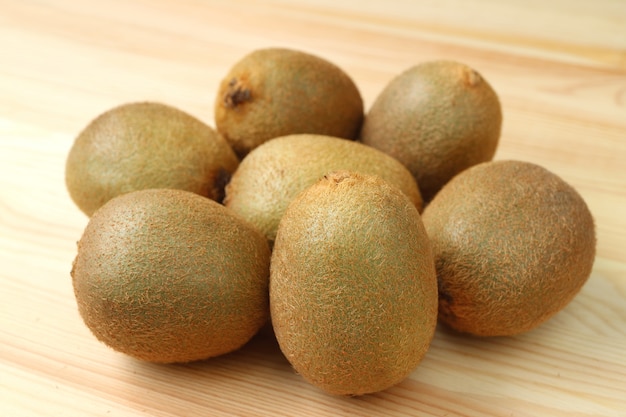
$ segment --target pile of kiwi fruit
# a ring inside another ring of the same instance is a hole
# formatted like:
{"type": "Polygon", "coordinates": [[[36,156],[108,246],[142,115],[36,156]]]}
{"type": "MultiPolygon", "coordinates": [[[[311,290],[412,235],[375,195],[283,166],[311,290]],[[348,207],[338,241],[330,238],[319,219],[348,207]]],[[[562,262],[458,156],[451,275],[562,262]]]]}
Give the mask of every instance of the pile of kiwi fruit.
{"type": "Polygon", "coordinates": [[[322,57],[291,49],[265,48],[244,55],[217,85],[212,126],[181,110],[159,102],[124,103],[94,118],[77,136],[66,161],[66,183],[71,199],[89,219],[78,245],[71,276],[79,314],[94,336],[112,349],[140,360],[166,364],[204,360],[240,349],[265,326],[271,326],[281,351],[298,375],[328,394],[354,396],[379,392],[400,383],[417,368],[429,350],[438,322],[467,337],[511,336],[534,329],[563,309],[578,293],[591,274],[596,244],[594,220],[585,202],[574,188],[545,168],[531,162],[493,159],[501,137],[502,110],[498,94],[481,74],[464,63],[442,60],[419,63],[392,78],[366,112],[358,87],[345,71],[322,57]]]}

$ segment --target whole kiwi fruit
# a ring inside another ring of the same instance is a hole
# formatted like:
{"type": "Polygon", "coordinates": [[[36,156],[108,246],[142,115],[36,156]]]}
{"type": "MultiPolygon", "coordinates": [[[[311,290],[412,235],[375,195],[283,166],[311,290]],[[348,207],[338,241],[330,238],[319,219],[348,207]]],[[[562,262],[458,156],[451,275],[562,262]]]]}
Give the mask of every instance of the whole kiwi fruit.
{"type": "Polygon", "coordinates": [[[111,198],[130,191],[153,188],[169,188],[186,190],[219,201],[223,198],[224,187],[239,164],[239,160],[226,142],[214,129],[192,116],[174,107],[156,102],[134,102],[120,105],[101,114],[93,120],[82,130],[73,143],[66,161],[65,174],[66,183],[70,196],[79,208],[89,216],[111,198]]]}
{"type": "Polygon", "coordinates": [[[342,69],[325,59],[305,52],[284,48],[265,48],[252,51],[235,63],[220,83],[214,107],[214,116],[217,130],[224,136],[238,155],[242,158],[251,150],[271,138],[298,133],[314,133],[351,139],[358,137],[364,115],[363,102],[356,84],[342,69]]]}
{"type": "Polygon", "coordinates": [[[555,174],[534,163],[510,160],[481,163],[459,174],[446,184],[424,211],[423,220],[433,246],[439,286],[439,318],[451,327],[462,332],[483,336],[508,336],[531,330],[544,322],[561,310],[572,300],[590,276],[594,260],[596,244],[594,222],[586,203],[576,190],[555,174]]]}
{"type": "Polygon", "coordinates": [[[378,176],[398,187],[406,194],[414,205],[421,211],[422,201],[418,186],[408,169],[395,159],[380,151],[357,142],[329,136],[310,134],[295,134],[272,139],[257,147],[244,158],[226,188],[225,205],[253,224],[266,235],[269,240],[273,242],[281,218],[289,203],[302,191],[312,185],[324,175],[332,171],[341,170],[350,170],[378,176]]]}
{"type": "Polygon", "coordinates": [[[71,273],[79,313],[96,338],[115,350],[145,361],[163,363],[195,361],[231,352],[243,345],[267,322],[269,315],[268,289],[270,250],[266,240],[260,232],[219,203],[191,192],[172,189],[150,189],[126,193],[112,199],[95,212],[90,219],[78,244],[78,250],[71,273]]]}
{"type": "Polygon", "coordinates": [[[360,395],[384,390],[398,383],[408,376],[422,360],[430,345],[435,331],[437,311],[437,287],[433,256],[420,216],[414,204],[398,188],[375,176],[344,171],[338,171],[327,175],[301,193],[289,206],[279,226],[271,261],[270,286],[270,302],[271,320],[279,346],[296,371],[306,380],[326,392],[337,395],[360,395]]]}
{"type": "Polygon", "coordinates": [[[391,155],[407,166],[416,179],[425,201],[430,201],[439,189],[456,174],[475,164],[491,160],[495,154],[501,133],[502,113],[499,99],[493,88],[477,71],[466,65],[455,61],[437,60],[422,63],[408,69],[390,81],[376,99],[365,118],[360,136],[363,143],[381,150],[391,155]]]}

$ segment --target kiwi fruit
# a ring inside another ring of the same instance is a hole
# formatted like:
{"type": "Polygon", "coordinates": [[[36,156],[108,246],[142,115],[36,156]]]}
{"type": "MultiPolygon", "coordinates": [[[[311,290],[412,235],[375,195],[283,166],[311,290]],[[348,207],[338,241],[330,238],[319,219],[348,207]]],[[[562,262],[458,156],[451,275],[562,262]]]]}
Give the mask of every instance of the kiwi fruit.
{"type": "Polygon", "coordinates": [[[595,256],[596,238],[593,218],[585,202],[576,190],[555,174],[536,164],[512,160],[483,162],[459,174],[447,183],[424,210],[423,221],[432,243],[437,271],[439,290],[439,316],[442,322],[459,331],[481,336],[508,336],[528,331],[540,325],[565,307],[575,296],[590,276],[595,256]]]}
{"type": "Polygon", "coordinates": [[[400,188],[421,212],[422,206],[422,198],[415,180],[407,168],[389,155],[360,143],[335,137],[312,134],[295,134],[272,139],[257,147],[244,158],[226,188],[224,204],[262,231],[270,241],[274,241],[279,222],[289,203],[302,191],[312,185],[324,175],[332,171],[341,170],[350,170],[379,176],[400,188]]]}
{"type": "Polygon", "coordinates": [[[433,337],[437,319],[437,286],[433,255],[419,214],[415,206],[402,191],[377,176],[338,170],[327,175],[298,195],[288,207],[280,223],[271,259],[270,288],[271,321],[281,350],[297,372],[306,380],[326,392],[337,395],[360,395],[380,391],[399,383],[412,372],[425,356],[433,337]]]}
{"type": "Polygon", "coordinates": [[[101,206],[111,198],[130,191],[153,188],[169,188],[185,190],[219,201],[223,198],[224,187],[239,164],[238,159],[228,144],[214,129],[179,109],[158,102],[135,102],[124,104],[111,109],[98,116],[83,129],[73,143],[66,161],[65,174],[67,188],[72,199],[85,214],[90,216],[101,206]]]}
{"type": "Polygon", "coordinates": [[[268,290],[270,250],[265,237],[252,226],[215,201],[188,191],[172,189],[146,189],[127,193],[109,200],[91,217],[78,244],[78,250],[71,273],[79,313],[96,338],[115,350],[145,361],[160,363],[186,362],[204,359],[230,352],[245,344],[267,321],[269,316],[268,290]]]}
{"type": "Polygon", "coordinates": [[[453,61],[439,60],[425,62],[410,68],[393,79],[378,96],[366,116],[360,137],[363,143],[386,152],[407,166],[416,179],[425,201],[429,202],[439,189],[456,174],[473,165],[491,160],[495,154],[501,133],[502,113],[499,98],[488,82],[475,70],[464,64],[453,61]]]}
{"type": "Polygon", "coordinates": [[[355,139],[358,135],[364,116],[363,102],[359,90],[353,81],[343,70],[323,58],[300,51],[283,48],[265,48],[252,51],[235,63],[220,83],[214,107],[214,116],[217,130],[222,134],[240,157],[271,138],[298,133],[314,133],[350,139],[355,139]]]}

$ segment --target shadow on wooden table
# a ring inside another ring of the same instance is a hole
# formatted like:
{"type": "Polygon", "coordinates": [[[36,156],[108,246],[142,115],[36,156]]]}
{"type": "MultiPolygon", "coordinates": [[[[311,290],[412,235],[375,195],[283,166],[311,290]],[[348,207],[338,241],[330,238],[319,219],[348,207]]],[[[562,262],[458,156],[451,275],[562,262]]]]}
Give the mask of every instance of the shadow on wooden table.
{"type": "Polygon", "coordinates": [[[306,416],[343,415],[388,416],[392,409],[395,415],[412,415],[416,410],[431,409],[431,405],[421,401],[422,393],[429,390],[424,382],[409,379],[383,392],[359,397],[345,397],[329,395],[307,382],[295,372],[280,350],[270,325],[263,328],[250,342],[235,352],[206,360],[187,364],[161,365],[142,362],[120,355],[123,361],[119,366],[126,369],[124,400],[130,408],[143,410],[153,415],[185,415],[306,416]]]}
{"type": "Polygon", "coordinates": [[[437,415],[508,415],[511,410],[522,410],[540,415],[552,415],[560,412],[542,405],[540,388],[545,385],[562,387],[565,399],[571,402],[570,415],[579,415],[574,410],[595,407],[593,398],[584,399],[586,382],[585,375],[563,366],[553,355],[570,356],[569,343],[558,343],[568,335],[557,335],[559,326],[543,326],[528,334],[514,337],[484,338],[462,335],[440,325],[428,353],[418,368],[407,378],[397,385],[379,393],[357,397],[330,396],[307,382],[295,372],[281,352],[270,325],[261,330],[249,343],[235,352],[203,361],[177,365],[159,365],[140,362],[126,357],[120,365],[126,381],[123,394],[117,394],[130,408],[161,416],[201,415],[222,416],[238,415],[245,416],[384,416],[437,415]],[[537,403],[519,399],[520,395],[529,398],[533,395],[537,403]]]}

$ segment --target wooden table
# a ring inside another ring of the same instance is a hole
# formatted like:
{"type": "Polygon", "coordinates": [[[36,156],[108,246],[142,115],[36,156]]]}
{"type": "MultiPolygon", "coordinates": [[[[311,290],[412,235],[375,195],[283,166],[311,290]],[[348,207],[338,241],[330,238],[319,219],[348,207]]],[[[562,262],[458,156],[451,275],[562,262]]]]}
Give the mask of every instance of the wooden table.
{"type": "Polygon", "coordinates": [[[408,0],[364,1],[311,0],[270,2],[201,0],[23,1],[0,0],[0,414],[4,416],[338,416],[626,416],[626,1],[598,0],[591,2],[522,0],[422,2],[408,0]],[[284,46],[315,53],[338,64],[355,79],[368,107],[391,78],[408,67],[427,60],[445,58],[465,62],[480,71],[500,95],[504,113],[503,133],[496,159],[516,158],[541,164],[570,182],[586,200],[597,221],[597,259],[590,279],[573,303],[546,324],[518,337],[483,339],[464,337],[440,328],[425,360],[408,379],[383,393],[357,398],[337,398],[322,393],[293,372],[266,330],[238,352],[208,361],[186,365],[163,366],[141,363],[114,352],[95,340],[78,315],[69,274],[77,243],[88,220],[72,203],[64,186],[64,161],[76,135],[94,116],[116,105],[136,100],[154,100],[172,104],[211,124],[217,84],[236,60],[257,47],[284,46]]]}

